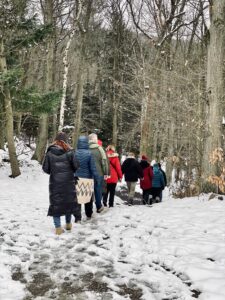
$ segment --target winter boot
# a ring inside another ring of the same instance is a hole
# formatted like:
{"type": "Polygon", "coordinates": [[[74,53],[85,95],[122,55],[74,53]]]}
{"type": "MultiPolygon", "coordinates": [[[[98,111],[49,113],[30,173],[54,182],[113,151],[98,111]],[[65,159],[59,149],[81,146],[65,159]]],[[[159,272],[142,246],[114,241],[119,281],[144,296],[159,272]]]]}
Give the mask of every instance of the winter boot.
{"type": "Polygon", "coordinates": [[[66,230],[70,231],[72,228],[72,223],[67,223],[65,227],[66,229],[66,230]]]}
{"type": "Polygon", "coordinates": [[[157,196],[155,199],[156,203],[159,203],[160,201],[160,197],[157,196]]]}
{"type": "Polygon", "coordinates": [[[75,222],[77,224],[81,224],[81,219],[76,219],[75,222]]]}
{"type": "Polygon", "coordinates": [[[148,195],[144,195],[143,199],[142,200],[143,205],[149,204],[148,203],[148,195]]]}
{"type": "Polygon", "coordinates": [[[59,227],[55,229],[56,236],[57,235],[61,235],[64,231],[62,227],[59,227]]]}
{"type": "Polygon", "coordinates": [[[148,200],[148,204],[151,205],[152,205],[153,199],[152,195],[149,195],[148,200]]]}
{"type": "Polygon", "coordinates": [[[129,199],[128,200],[128,205],[131,206],[133,205],[133,199],[131,198],[129,199]]]}
{"type": "Polygon", "coordinates": [[[101,206],[98,210],[97,208],[97,213],[101,213],[104,209],[104,206],[101,206]]]}

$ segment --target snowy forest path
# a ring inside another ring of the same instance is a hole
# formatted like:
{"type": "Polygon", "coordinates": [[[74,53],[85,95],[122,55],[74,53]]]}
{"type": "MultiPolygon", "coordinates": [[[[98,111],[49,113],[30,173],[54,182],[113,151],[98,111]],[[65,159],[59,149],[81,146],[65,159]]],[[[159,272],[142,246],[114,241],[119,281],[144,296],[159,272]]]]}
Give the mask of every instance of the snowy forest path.
{"type": "MultiPolygon", "coordinates": [[[[74,226],[73,232],[67,232],[59,237],[49,236],[38,241],[34,240],[39,238],[37,233],[32,237],[28,234],[25,242],[24,233],[20,232],[21,228],[20,223],[15,220],[11,220],[10,225],[6,227],[12,234],[8,235],[6,245],[10,246],[5,252],[10,255],[16,255],[21,262],[12,265],[12,279],[23,283],[27,292],[23,300],[41,299],[57,299],[61,300],[66,299],[87,299],[87,295],[90,294],[90,299],[142,299],[143,294],[142,289],[144,287],[151,291],[152,295],[160,295],[160,283],[154,283],[150,284],[143,278],[137,281],[138,276],[142,276],[141,269],[144,265],[137,266],[133,266],[132,262],[127,259],[127,246],[133,247],[129,242],[129,231],[134,231],[138,226],[140,219],[134,221],[127,213],[121,216],[124,222],[115,225],[118,234],[116,239],[109,234],[104,228],[106,221],[107,213],[91,221],[84,224],[74,226]],[[122,270],[124,265],[128,267],[127,272],[127,276],[118,270],[122,270]],[[111,247],[115,248],[116,257],[112,257],[110,250],[111,247]],[[15,230],[19,232],[15,236],[15,230]],[[138,287],[141,283],[142,288],[138,287]]],[[[148,268],[160,273],[164,280],[169,282],[166,292],[167,296],[162,298],[163,300],[170,299],[192,299],[192,297],[187,298],[183,298],[182,293],[183,288],[182,285],[186,285],[185,280],[176,275],[176,273],[169,270],[165,270],[165,266],[161,266],[157,263],[152,262],[148,268]],[[176,287],[173,285],[176,281],[176,287]]],[[[144,238],[135,236],[144,243],[144,238]]]]}
{"type": "Polygon", "coordinates": [[[46,300],[50,299],[63,300],[82,299],[101,300],[126,299],[137,300],[141,299],[152,300],[192,300],[197,298],[202,299],[195,273],[200,274],[204,267],[212,275],[220,280],[225,279],[224,267],[225,241],[220,239],[222,231],[217,228],[224,228],[224,221],[217,217],[225,212],[222,202],[217,202],[212,205],[209,201],[205,202],[199,200],[197,211],[196,206],[197,199],[177,201],[171,200],[148,207],[142,205],[126,206],[122,200],[117,197],[115,207],[107,210],[102,214],[94,214],[93,220],[74,225],[71,232],[66,232],[60,236],[55,236],[52,220],[46,217],[46,213],[48,206],[48,177],[34,169],[33,173],[29,171],[15,180],[10,179],[2,181],[2,189],[0,219],[1,223],[0,236],[0,267],[6,276],[0,279],[0,299],[15,300],[46,300]],[[210,206],[210,217],[208,213],[210,206]]]}

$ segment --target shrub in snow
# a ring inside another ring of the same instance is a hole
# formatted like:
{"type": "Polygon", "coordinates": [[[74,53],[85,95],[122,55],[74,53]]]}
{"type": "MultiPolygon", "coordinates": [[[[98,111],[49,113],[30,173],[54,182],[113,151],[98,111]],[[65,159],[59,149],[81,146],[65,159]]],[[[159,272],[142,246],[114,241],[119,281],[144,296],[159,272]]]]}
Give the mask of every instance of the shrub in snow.
{"type": "Polygon", "coordinates": [[[221,192],[224,193],[225,193],[225,167],[224,156],[224,152],[222,148],[216,148],[210,155],[210,164],[217,166],[217,170],[218,169],[220,174],[218,175],[214,175],[209,176],[208,181],[210,183],[216,186],[217,188],[217,193],[221,192]]]}

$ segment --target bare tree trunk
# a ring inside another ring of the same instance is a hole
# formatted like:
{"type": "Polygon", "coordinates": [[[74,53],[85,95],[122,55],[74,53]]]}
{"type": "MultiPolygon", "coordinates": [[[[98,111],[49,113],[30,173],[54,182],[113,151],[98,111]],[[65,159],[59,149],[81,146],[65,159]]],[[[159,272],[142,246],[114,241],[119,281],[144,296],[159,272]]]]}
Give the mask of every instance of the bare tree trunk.
{"type": "Polygon", "coordinates": [[[169,124],[168,137],[168,158],[169,158],[167,162],[166,167],[167,179],[168,183],[170,183],[172,178],[173,164],[174,166],[172,158],[175,154],[174,153],[174,146],[173,142],[174,138],[174,133],[175,127],[174,123],[171,118],[170,126],[169,124]]]}
{"type": "Polygon", "coordinates": [[[93,0],[88,0],[87,3],[87,7],[84,22],[84,29],[83,27],[82,29],[80,25],[81,41],[80,58],[79,62],[78,75],[77,82],[76,99],[76,108],[77,106],[76,113],[74,122],[73,141],[73,145],[75,148],[80,131],[81,119],[82,113],[83,97],[84,79],[86,60],[86,53],[87,41],[89,29],[89,23],[91,16],[92,10],[93,0]]]}
{"type": "Polygon", "coordinates": [[[115,84],[114,82],[113,93],[113,124],[112,139],[112,143],[116,148],[117,143],[118,127],[118,100],[116,94],[115,88],[115,84]]]}
{"type": "MultiPolygon", "coordinates": [[[[159,138],[159,132],[158,128],[159,122],[159,118],[156,118],[154,124],[154,130],[155,128],[154,133],[152,137],[153,141],[152,157],[156,159],[157,161],[158,159],[160,154],[158,150],[159,141],[158,136],[159,138]]],[[[162,136],[162,133],[161,134],[162,136]]]]}
{"type": "MultiPolygon", "coordinates": [[[[114,79],[113,77],[112,94],[112,110],[113,114],[112,135],[112,144],[114,144],[116,148],[117,143],[118,127],[117,128],[118,118],[117,116],[118,112],[118,101],[119,101],[117,92],[118,90],[118,85],[116,82],[117,79],[118,81],[118,55],[116,49],[114,49],[113,68],[113,73],[114,79]]],[[[116,43],[115,46],[116,48],[116,43]]]]}
{"type": "MultiPolygon", "coordinates": [[[[11,98],[9,87],[6,85],[2,91],[4,100],[4,104],[6,120],[6,138],[8,145],[8,149],[9,155],[12,174],[11,177],[16,177],[20,175],[20,171],[16,153],[16,150],[14,142],[14,137],[13,118],[13,114],[11,98]]],[[[3,41],[4,40],[0,39],[0,71],[4,73],[8,72],[7,71],[7,66],[6,59],[4,51],[4,46],[3,41]]]]}
{"type": "Polygon", "coordinates": [[[160,67],[161,63],[156,52],[155,59],[153,63],[153,67],[151,70],[151,80],[146,81],[146,75],[145,66],[146,62],[144,60],[143,53],[141,53],[142,59],[143,75],[143,97],[142,101],[141,122],[141,129],[140,152],[142,154],[146,154],[152,159],[156,158],[156,154],[157,145],[153,144],[157,140],[156,133],[154,130],[155,126],[154,121],[155,110],[156,109],[157,93],[158,95],[157,87],[154,87],[152,80],[159,81],[161,81],[160,75],[161,77],[161,72],[160,67]],[[158,70],[154,68],[154,66],[158,68],[158,70]]]}
{"type": "Polygon", "coordinates": [[[101,77],[99,68],[100,68],[98,64],[98,74],[96,78],[96,80],[98,83],[98,91],[99,107],[99,127],[102,128],[103,124],[102,119],[103,121],[103,104],[101,92],[101,77]]]}
{"type": "Polygon", "coordinates": [[[58,119],[57,111],[55,111],[53,115],[52,126],[52,134],[53,138],[55,138],[57,133],[57,129],[58,119]]]}
{"type": "Polygon", "coordinates": [[[140,152],[142,154],[147,154],[152,156],[152,150],[150,146],[150,142],[152,130],[151,125],[152,125],[151,118],[152,105],[154,100],[153,99],[153,94],[151,91],[147,90],[145,90],[145,94],[144,94],[142,103],[141,130],[140,152]]]}
{"type": "Polygon", "coordinates": [[[10,160],[12,175],[10,175],[14,178],[20,175],[21,173],[20,174],[19,164],[17,159],[16,150],[14,142],[14,138],[13,121],[13,115],[11,99],[10,93],[8,89],[6,89],[4,93],[5,93],[5,97],[4,99],[5,103],[6,119],[6,137],[8,145],[9,156],[10,160]]]}
{"type": "Polygon", "coordinates": [[[113,126],[112,139],[112,143],[116,148],[117,146],[118,135],[119,129],[118,123],[119,109],[119,104],[121,100],[122,95],[122,91],[123,77],[121,74],[121,79],[120,86],[116,88],[115,83],[114,81],[113,99],[113,126]],[[118,93],[115,92],[119,89],[118,93]]]}
{"type": "MultiPolygon", "coordinates": [[[[40,116],[39,123],[39,130],[36,149],[34,154],[32,158],[37,160],[41,163],[43,159],[48,139],[48,126],[49,122],[47,114],[43,114],[40,116]]],[[[54,40],[52,36],[48,39],[46,50],[47,54],[46,59],[46,70],[45,91],[47,92],[51,91],[53,87],[53,73],[54,49],[54,40]]],[[[54,23],[53,17],[54,1],[52,0],[46,0],[45,5],[44,12],[44,18],[45,24],[51,24],[53,27],[53,21],[54,23]]]]}
{"type": "Polygon", "coordinates": [[[224,138],[222,134],[222,120],[225,115],[224,111],[225,107],[225,63],[224,65],[225,57],[225,0],[214,0],[213,2],[212,17],[210,29],[210,43],[208,51],[207,80],[208,108],[206,113],[207,127],[207,136],[205,140],[205,144],[203,158],[203,174],[205,178],[218,172],[217,168],[209,163],[209,154],[216,148],[224,146],[224,138]]]}
{"type": "Polygon", "coordinates": [[[85,73],[84,66],[84,57],[81,55],[78,72],[77,84],[76,95],[76,99],[75,97],[77,104],[75,117],[74,124],[73,141],[73,145],[75,148],[79,135],[80,131],[81,119],[82,113],[83,97],[84,79],[84,71],[85,73]]]}
{"type": "Polygon", "coordinates": [[[169,158],[166,165],[167,180],[169,185],[170,184],[172,177],[172,173],[174,165],[172,159],[172,158],[175,154],[175,143],[174,141],[176,137],[175,136],[175,130],[176,126],[175,121],[175,112],[173,99],[171,96],[171,88],[172,84],[171,75],[171,71],[173,66],[172,57],[172,38],[168,38],[168,40],[164,48],[165,50],[165,54],[166,62],[165,69],[166,79],[164,75],[165,81],[166,102],[168,106],[169,121],[168,126],[168,146],[167,150],[168,158],[169,158]]]}
{"type": "MultiPolygon", "coordinates": [[[[28,71],[30,66],[31,60],[31,51],[23,51],[21,61],[23,65],[24,74],[20,83],[20,88],[22,89],[28,85],[25,84],[27,84],[29,73],[28,71]]],[[[14,130],[15,134],[17,137],[21,135],[22,120],[23,114],[24,113],[20,112],[16,111],[15,113],[14,111],[14,130]]]]}
{"type": "Polygon", "coordinates": [[[46,114],[42,114],[39,119],[38,137],[38,141],[36,147],[35,152],[32,158],[33,159],[37,160],[38,162],[42,163],[46,148],[48,136],[48,123],[49,125],[48,119],[48,115],[46,114]]]}
{"type": "Polygon", "coordinates": [[[202,166],[203,156],[203,152],[204,142],[203,144],[204,137],[204,133],[205,119],[204,121],[205,105],[204,99],[205,93],[205,86],[206,84],[204,76],[201,74],[200,73],[198,87],[199,91],[198,102],[198,117],[199,115],[197,134],[197,140],[196,144],[197,150],[196,157],[198,168],[198,172],[199,178],[202,174],[202,166]]]}
{"type": "Polygon", "coordinates": [[[15,124],[15,135],[18,136],[21,134],[21,127],[22,117],[22,113],[18,113],[18,112],[14,114],[15,124]]]}
{"type": "Polygon", "coordinates": [[[142,69],[142,84],[141,84],[143,92],[141,106],[141,112],[140,129],[141,133],[140,142],[140,154],[150,154],[151,150],[149,143],[150,139],[151,123],[151,106],[153,101],[152,92],[150,92],[149,86],[146,82],[145,59],[144,60],[143,50],[141,46],[140,51],[141,49],[142,69]]]}
{"type": "Polygon", "coordinates": [[[4,99],[0,99],[0,145],[0,149],[4,149],[5,139],[5,127],[4,114],[5,116],[4,111],[3,102],[1,102],[4,99]]]}

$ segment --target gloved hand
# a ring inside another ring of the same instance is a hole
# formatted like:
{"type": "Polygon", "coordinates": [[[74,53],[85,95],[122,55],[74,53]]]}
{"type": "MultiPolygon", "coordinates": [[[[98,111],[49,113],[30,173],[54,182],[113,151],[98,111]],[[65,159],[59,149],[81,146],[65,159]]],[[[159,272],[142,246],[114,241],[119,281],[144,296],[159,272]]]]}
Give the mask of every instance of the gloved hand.
{"type": "Polygon", "coordinates": [[[79,177],[75,176],[74,179],[75,177],[75,185],[79,184],[78,183],[79,177]]]}

